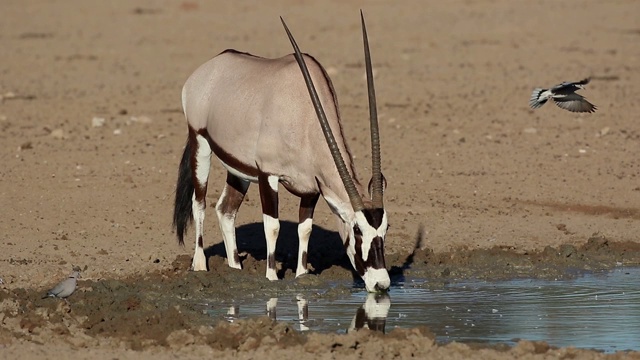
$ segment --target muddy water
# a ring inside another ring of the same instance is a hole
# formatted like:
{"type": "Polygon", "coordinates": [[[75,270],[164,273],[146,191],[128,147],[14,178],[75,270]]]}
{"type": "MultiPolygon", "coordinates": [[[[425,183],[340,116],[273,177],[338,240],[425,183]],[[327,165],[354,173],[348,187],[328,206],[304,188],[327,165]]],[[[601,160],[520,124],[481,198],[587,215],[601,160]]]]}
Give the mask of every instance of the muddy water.
{"type": "MultiPolygon", "coordinates": [[[[454,341],[480,343],[500,343],[512,345],[519,339],[546,341],[553,346],[598,349],[607,352],[622,350],[640,350],[640,268],[617,268],[610,270],[585,274],[569,279],[552,280],[526,279],[503,281],[464,281],[435,286],[424,280],[409,279],[393,288],[388,296],[369,295],[359,289],[335,297],[325,296],[326,290],[284,290],[277,294],[218,303],[214,306],[201,299],[196,307],[216,319],[225,319],[231,322],[241,318],[248,318],[267,314],[274,319],[294,323],[297,330],[342,333],[355,328],[367,327],[387,331],[396,327],[407,328],[426,325],[435,333],[438,341],[444,343],[454,341]]],[[[335,283],[334,286],[342,287],[346,284],[335,283]]]]}

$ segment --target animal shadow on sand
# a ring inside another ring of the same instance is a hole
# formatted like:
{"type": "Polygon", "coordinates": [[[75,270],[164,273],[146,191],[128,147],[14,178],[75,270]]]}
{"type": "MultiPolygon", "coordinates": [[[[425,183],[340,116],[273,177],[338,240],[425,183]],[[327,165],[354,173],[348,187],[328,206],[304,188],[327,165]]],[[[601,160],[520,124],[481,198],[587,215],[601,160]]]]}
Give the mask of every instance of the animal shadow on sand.
{"type": "MultiPolygon", "coordinates": [[[[319,226],[314,225],[309,242],[308,253],[309,274],[318,275],[334,266],[338,266],[350,272],[355,286],[364,288],[364,282],[353,268],[344,248],[342,241],[337,231],[328,230],[319,226]]],[[[275,258],[281,265],[277,273],[280,279],[284,278],[288,272],[291,277],[295,272],[297,266],[298,242],[297,223],[280,220],[280,231],[276,247],[275,258]]],[[[266,264],[266,242],[262,223],[252,223],[236,227],[237,245],[243,264],[249,256],[266,264]]],[[[394,286],[405,281],[404,272],[412,266],[414,254],[412,253],[399,265],[386,263],[394,286]]],[[[226,258],[226,250],[222,241],[205,249],[205,255],[208,261],[210,257],[219,257],[226,258]]],[[[421,227],[416,235],[416,247],[418,247],[424,235],[421,227]]]]}

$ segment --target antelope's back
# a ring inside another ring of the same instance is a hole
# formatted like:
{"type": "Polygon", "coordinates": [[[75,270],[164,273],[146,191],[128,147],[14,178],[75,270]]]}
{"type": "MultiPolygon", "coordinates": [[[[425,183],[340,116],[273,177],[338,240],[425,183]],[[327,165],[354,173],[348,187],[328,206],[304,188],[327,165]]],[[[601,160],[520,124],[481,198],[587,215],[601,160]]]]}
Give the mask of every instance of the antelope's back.
{"type": "MultiPolygon", "coordinates": [[[[190,126],[197,130],[206,128],[209,135],[217,147],[246,165],[256,167],[265,173],[309,178],[309,183],[301,186],[315,188],[314,172],[318,171],[318,162],[328,158],[332,168],[333,163],[302,75],[293,55],[275,59],[260,58],[249,54],[228,50],[200,66],[189,78],[183,88],[183,107],[190,126]]],[[[338,117],[337,105],[330,81],[321,66],[311,57],[305,56],[313,80],[318,92],[331,127],[343,154],[346,150],[338,117]]]]}

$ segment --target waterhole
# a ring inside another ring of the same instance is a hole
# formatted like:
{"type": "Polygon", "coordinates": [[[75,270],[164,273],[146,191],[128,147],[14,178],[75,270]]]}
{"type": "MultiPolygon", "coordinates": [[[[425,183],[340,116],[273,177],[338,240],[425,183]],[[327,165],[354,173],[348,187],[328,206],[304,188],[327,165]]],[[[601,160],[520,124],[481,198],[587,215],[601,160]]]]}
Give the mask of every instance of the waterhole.
{"type": "MultiPolygon", "coordinates": [[[[421,279],[408,279],[392,288],[387,295],[368,294],[362,289],[354,289],[332,295],[330,288],[300,291],[289,289],[273,294],[245,299],[239,298],[227,303],[208,304],[205,300],[199,304],[203,312],[219,320],[233,321],[237,319],[268,315],[274,319],[295,324],[295,328],[301,331],[336,332],[342,333],[363,327],[386,332],[396,327],[407,328],[425,325],[436,334],[437,342],[444,343],[452,341],[511,345],[521,339],[546,342],[553,346],[597,349],[607,352],[626,350],[640,350],[640,268],[617,268],[607,271],[584,274],[569,279],[551,280],[520,279],[507,281],[460,281],[434,286],[421,279]]],[[[347,284],[335,283],[336,288],[347,284]]]]}

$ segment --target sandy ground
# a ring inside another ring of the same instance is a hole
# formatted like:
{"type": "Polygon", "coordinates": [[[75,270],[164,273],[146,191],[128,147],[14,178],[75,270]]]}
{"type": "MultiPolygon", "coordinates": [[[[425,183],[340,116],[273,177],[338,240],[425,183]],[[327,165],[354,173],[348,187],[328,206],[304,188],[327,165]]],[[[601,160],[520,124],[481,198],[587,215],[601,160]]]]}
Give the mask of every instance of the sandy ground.
{"type": "MultiPolygon", "coordinates": [[[[284,16],[303,50],[314,55],[330,72],[339,98],[345,130],[362,179],[369,173],[367,106],[358,9],[365,10],[376,77],[382,139],[383,170],[388,182],[386,205],[391,224],[386,246],[389,266],[399,265],[413,250],[416,238],[442,263],[456,255],[499,249],[508,257],[540,253],[539,262],[546,262],[543,249],[582,249],[589,239],[614,250],[600,253],[602,262],[631,264],[637,260],[640,211],[640,132],[636,115],[640,112],[640,3],[636,1],[498,1],[312,2],[285,0],[264,2],[180,1],[9,1],[0,2],[0,203],[4,211],[0,221],[0,264],[2,320],[0,351],[14,358],[51,358],[51,352],[79,358],[153,358],[219,356],[275,358],[303,352],[317,358],[426,355],[442,358],[559,358],[575,356],[601,358],[602,354],[523,342],[513,349],[477,349],[463,344],[436,345],[426,329],[397,330],[385,336],[367,331],[346,335],[290,335],[285,325],[256,322],[196,328],[179,316],[162,342],[139,331],[136,347],[115,334],[98,333],[90,327],[92,292],[100,282],[122,280],[125,287],[144,279],[194,278],[174,264],[188,267],[194,243],[179,248],[171,229],[172,204],[178,163],[186,137],[186,125],[181,113],[180,92],[185,80],[197,66],[228,47],[266,57],[279,57],[292,51],[277,16],[284,16]],[[592,76],[592,82],[582,94],[599,107],[595,114],[579,115],[548,105],[533,112],[527,105],[532,88],[592,76]],[[86,313],[76,318],[63,305],[41,302],[37,295],[71,271],[73,266],[83,269],[82,295],[75,295],[86,313]],[[235,348],[206,340],[224,334],[235,334],[241,340],[235,348]],[[271,341],[248,342],[252,329],[271,341]]],[[[260,240],[260,201],[254,185],[240,211],[237,222],[260,240]]],[[[240,240],[256,258],[254,271],[216,270],[225,276],[210,274],[209,287],[220,287],[226,277],[255,278],[253,285],[263,282],[264,255],[240,240]]],[[[313,243],[324,240],[317,232],[335,234],[335,220],[323,202],[316,213],[312,246],[340,257],[341,249],[313,243]]],[[[204,246],[217,245],[209,253],[221,254],[215,216],[210,208],[204,246]]],[[[215,163],[209,185],[209,203],[215,203],[224,182],[221,165],[215,163]]],[[[297,197],[282,195],[281,220],[296,221],[297,197]]],[[[322,264],[318,253],[310,255],[312,265],[328,268],[320,277],[344,276],[345,268],[322,264]]],[[[282,239],[278,254],[295,253],[296,240],[282,239]]],[[[209,263],[225,268],[223,258],[212,256],[209,263]]],[[[638,354],[614,354],[614,358],[633,357],[638,354]]],[[[453,272],[460,262],[450,261],[453,272]]]]}

